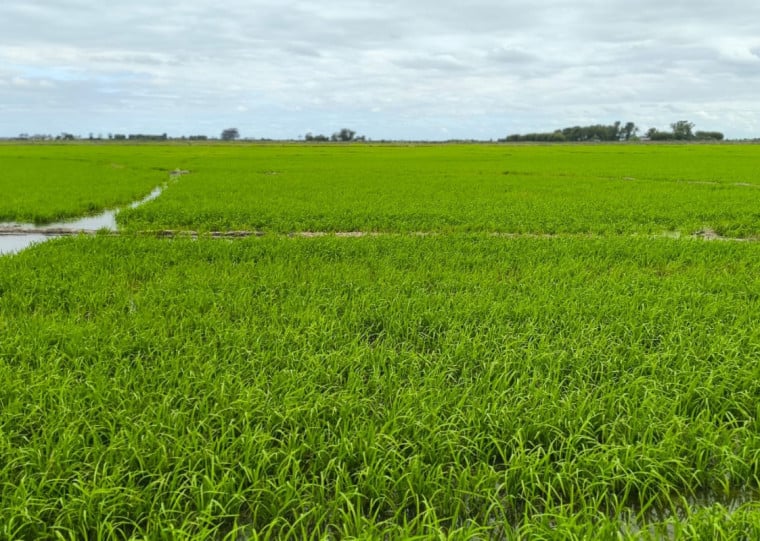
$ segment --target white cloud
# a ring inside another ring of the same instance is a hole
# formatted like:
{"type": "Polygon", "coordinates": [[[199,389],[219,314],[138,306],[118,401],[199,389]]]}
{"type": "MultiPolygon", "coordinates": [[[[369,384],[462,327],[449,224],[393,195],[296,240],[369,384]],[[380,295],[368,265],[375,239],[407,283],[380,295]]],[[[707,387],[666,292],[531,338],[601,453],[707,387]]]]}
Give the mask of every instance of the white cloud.
{"type": "Polygon", "coordinates": [[[760,4],[750,0],[691,1],[549,0],[539,3],[522,0],[474,0],[465,4],[427,0],[285,1],[259,0],[166,0],[160,4],[146,0],[109,4],[87,0],[3,0],[0,11],[0,94],[6,113],[0,121],[0,136],[26,131],[118,131],[117,126],[143,132],[195,133],[204,128],[211,135],[234,124],[247,136],[294,137],[310,130],[328,133],[346,125],[375,138],[499,137],[514,131],[546,130],[582,122],[637,121],[642,127],[663,126],[679,118],[691,118],[703,129],[721,129],[733,136],[751,136],[760,122],[760,107],[753,93],[760,83],[760,4]]]}

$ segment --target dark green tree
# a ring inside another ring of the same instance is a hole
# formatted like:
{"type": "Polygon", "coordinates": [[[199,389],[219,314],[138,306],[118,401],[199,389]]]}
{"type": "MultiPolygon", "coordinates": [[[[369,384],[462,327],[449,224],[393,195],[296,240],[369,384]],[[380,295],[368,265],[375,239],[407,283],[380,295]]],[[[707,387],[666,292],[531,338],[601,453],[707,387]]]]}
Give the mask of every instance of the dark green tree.
{"type": "Polygon", "coordinates": [[[622,129],[622,138],[627,141],[634,137],[639,130],[635,123],[628,121],[622,129]]]}
{"type": "Polygon", "coordinates": [[[724,135],[722,132],[714,131],[695,131],[695,138],[699,140],[712,140],[721,141],[724,139],[724,135]]]}
{"type": "Polygon", "coordinates": [[[228,128],[223,130],[221,134],[221,139],[225,141],[230,141],[238,139],[240,136],[239,132],[237,128],[228,128]]]}
{"type": "Polygon", "coordinates": [[[679,121],[672,123],[671,126],[674,138],[678,140],[688,140],[694,138],[693,132],[694,124],[688,121],[684,120],[679,120],[679,121]]]}
{"type": "Polygon", "coordinates": [[[339,131],[335,133],[331,136],[331,140],[334,141],[348,142],[354,140],[356,132],[347,128],[344,128],[339,131]]]}

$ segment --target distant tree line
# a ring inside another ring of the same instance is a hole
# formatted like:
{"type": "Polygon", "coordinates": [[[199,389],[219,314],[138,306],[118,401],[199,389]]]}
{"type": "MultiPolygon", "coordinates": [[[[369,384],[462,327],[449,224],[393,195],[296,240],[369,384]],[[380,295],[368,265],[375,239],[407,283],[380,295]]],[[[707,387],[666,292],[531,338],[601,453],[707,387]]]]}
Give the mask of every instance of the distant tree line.
{"type": "Polygon", "coordinates": [[[49,134],[36,134],[22,133],[13,139],[24,141],[51,141],[74,140],[77,138],[73,134],[67,133],[62,133],[56,136],[49,134]]]}
{"type": "Polygon", "coordinates": [[[127,136],[128,140],[133,141],[166,141],[168,138],[167,134],[164,133],[159,135],[149,134],[131,134],[127,136]]]}
{"type": "MultiPolygon", "coordinates": [[[[126,140],[135,141],[165,141],[169,139],[168,135],[165,133],[159,135],[151,134],[128,134],[130,135],[116,133],[118,134],[109,134],[108,137],[109,140],[113,140],[122,141],[126,140]]],[[[101,139],[100,137],[96,138],[91,136],[89,140],[101,139]]]]}
{"type": "Polygon", "coordinates": [[[724,139],[724,133],[716,131],[692,131],[695,125],[691,122],[685,120],[681,120],[671,124],[671,131],[660,131],[655,128],[650,128],[646,133],[646,138],[655,141],[678,140],[683,141],[687,140],[720,141],[724,139]]]}
{"type": "Polygon", "coordinates": [[[355,131],[347,128],[343,128],[339,132],[335,132],[330,136],[319,134],[315,135],[311,133],[307,133],[304,137],[305,141],[314,142],[325,142],[329,141],[336,142],[363,142],[367,140],[365,135],[358,136],[355,131]]]}
{"type": "MultiPolygon", "coordinates": [[[[639,129],[633,122],[627,122],[623,125],[619,120],[610,125],[597,124],[586,126],[574,126],[547,132],[508,135],[502,142],[591,142],[640,140],[637,136],[639,129]]],[[[724,139],[723,133],[715,131],[693,131],[694,124],[684,120],[671,123],[671,131],[660,131],[655,128],[650,128],[642,139],[655,141],[672,140],[711,140],[720,141],[724,139]]]]}
{"type": "Polygon", "coordinates": [[[529,141],[542,142],[562,142],[569,141],[574,142],[597,141],[628,141],[635,137],[639,129],[632,121],[622,124],[619,120],[610,125],[595,124],[595,125],[569,127],[548,132],[521,134],[511,134],[500,141],[514,142],[529,141]]]}
{"type": "Polygon", "coordinates": [[[38,141],[74,141],[79,140],[100,141],[104,140],[117,141],[162,141],[175,140],[206,141],[210,139],[207,135],[193,135],[177,137],[169,137],[167,133],[159,134],[139,134],[109,133],[106,138],[101,134],[96,135],[91,133],[86,138],[69,132],[63,132],[55,136],[48,134],[37,134],[31,135],[27,133],[22,133],[13,139],[19,140],[38,141]]]}
{"type": "MultiPolygon", "coordinates": [[[[680,120],[670,124],[671,131],[662,131],[652,127],[639,137],[639,129],[633,121],[624,123],[617,121],[609,125],[601,124],[568,127],[548,132],[541,132],[509,135],[498,141],[503,142],[599,142],[639,140],[648,141],[724,141],[724,133],[717,131],[694,131],[694,123],[684,120],[680,120]]],[[[166,134],[138,134],[109,133],[106,139],[117,141],[166,141],[170,140],[195,141],[205,141],[212,139],[205,135],[193,135],[177,137],[170,137],[166,134]]],[[[307,133],[303,139],[308,142],[363,142],[368,140],[366,136],[358,134],[352,129],[344,128],[330,135],[307,133]]],[[[80,140],[84,138],[66,131],[58,135],[22,133],[14,139],[33,141],[67,141],[80,140]]],[[[241,138],[238,128],[227,128],[222,131],[219,138],[223,141],[233,141],[241,138]]],[[[92,141],[99,141],[104,139],[103,135],[90,133],[88,139],[92,141]]],[[[448,142],[481,142],[476,140],[452,140],[448,142]]],[[[262,137],[259,141],[274,141],[262,137]]],[[[392,142],[395,140],[383,140],[377,142],[392,142]]],[[[440,143],[442,141],[428,141],[440,143]]]]}

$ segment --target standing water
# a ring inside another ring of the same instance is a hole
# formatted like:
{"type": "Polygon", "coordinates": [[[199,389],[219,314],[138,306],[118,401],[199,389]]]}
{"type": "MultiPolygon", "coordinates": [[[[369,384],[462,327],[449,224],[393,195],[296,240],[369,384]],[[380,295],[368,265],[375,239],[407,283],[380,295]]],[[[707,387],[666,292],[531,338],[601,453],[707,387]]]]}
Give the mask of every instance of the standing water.
{"type": "MultiPolygon", "coordinates": [[[[36,243],[67,234],[82,232],[93,232],[101,230],[117,231],[116,216],[121,208],[107,210],[98,215],[88,216],[70,220],[40,225],[25,223],[10,222],[0,223],[0,255],[16,253],[36,243]]],[[[142,204],[158,197],[166,186],[162,186],[154,189],[149,195],[142,199],[129,204],[129,208],[135,208],[142,204]]]]}

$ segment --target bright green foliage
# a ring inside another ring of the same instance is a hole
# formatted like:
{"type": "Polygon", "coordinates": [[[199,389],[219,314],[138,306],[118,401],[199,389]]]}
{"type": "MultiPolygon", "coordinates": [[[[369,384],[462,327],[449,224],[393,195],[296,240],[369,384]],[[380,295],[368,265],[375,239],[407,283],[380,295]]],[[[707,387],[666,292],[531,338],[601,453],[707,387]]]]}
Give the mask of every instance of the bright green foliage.
{"type": "Polygon", "coordinates": [[[154,202],[123,212],[118,221],[129,229],[258,230],[284,233],[296,231],[471,232],[610,234],[679,232],[686,235],[709,227],[724,236],[760,236],[760,215],[756,203],[760,190],[757,174],[760,146],[744,145],[649,146],[645,145],[571,146],[453,145],[421,146],[317,145],[65,145],[0,145],[0,220],[43,222],[95,212],[137,200],[168,180],[168,172],[176,168],[191,170],[154,202]]]}
{"type": "Polygon", "coordinates": [[[760,513],[755,505],[760,452],[760,245],[664,239],[506,239],[486,235],[390,236],[353,239],[269,237],[236,241],[97,237],[55,240],[0,262],[0,537],[16,539],[150,539],[489,538],[571,539],[674,535],[692,538],[755,537],[760,531],[760,513]],[[747,500],[736,509],[730,499],[747,500]]]}
{"type": "Polygon", "coordinates": [[[751,145],[650,146],[642,145],[568,146],[450,145],[408,147],[351,145],[274,145],[241,147],[204,146],[174,149],[187,157],[177,161],[194,172],[169,188],[158,200],[122,214],[119,222],[130,229],[260,230],[285,233],[295,231],[403,231],[613,234],[678,232],[687,235],[708,227],[725,236],[760,236],[758,164],[760,160],[760,147],[751,145]]]}
{"type": "Polygon", "coordinates": [[[10,221],[42,223],[93,214],[108,208],[121,206],[144,197],[153,189],[169,180],[168,169],[158,164],[170,164],[172,159],[166,159],[161,147],[153,147],[147,152],[138,147],[107,145],[6,145],[0,147],[0,222],[10,221]]]}
{"type": "Polygon", "coordinates": [[[235,241],[145,238],[139,235],[54,240],[0,261],[0,539],[473,539],[760,538],[760,244],[646,237],[711,228],[724,236],[760,236],[757,170],[759,146],[527,146],[173,145],[0,145],[0,220],[51,220],[138,200],[178,168],[189,170],[154,201],[119,215],[129,232],[158,229],[298,231],[378,231],[392,234],[357,238],[268,236],[235,241]]]}

